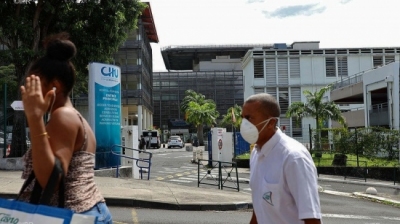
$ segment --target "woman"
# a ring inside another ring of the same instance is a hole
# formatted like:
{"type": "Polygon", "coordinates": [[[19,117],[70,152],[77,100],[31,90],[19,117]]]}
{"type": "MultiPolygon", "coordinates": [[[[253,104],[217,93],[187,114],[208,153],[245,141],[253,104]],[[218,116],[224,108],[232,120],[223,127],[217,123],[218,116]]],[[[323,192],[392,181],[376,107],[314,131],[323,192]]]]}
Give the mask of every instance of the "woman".
{"type": "MultiPolygon", "coordinates": [[[[78,213],[98,216],[98,223],[112,223],[112,218],[104,199],[94,182],[94,173],[96,142],[94,134],[87,122],[73,106],[69,97],[76,80],[75,68],[70,60],[76,55],[76,48],[74,43],[70,41],[68,33],[61,33],[50,37],[44,41],[46,55],[38,59],[30,68],[24,84],[21,88],[22,98],[25,113],[30,129],[31,147],[24,156],[26,163],[22,178],[26,179],[33,170],[36,178],[20,196],[22,201],[29,201],[35,180],[39,183],[43,190],[46,185],[55,164],[55,158],[59,159],[65,173],[65,207],[78,213]],[[46,125],[43,119],[47,112],[50,118],[46,125]]],[[[58,191],[52,196],[51,205],[58,206],[58,191]]]]}

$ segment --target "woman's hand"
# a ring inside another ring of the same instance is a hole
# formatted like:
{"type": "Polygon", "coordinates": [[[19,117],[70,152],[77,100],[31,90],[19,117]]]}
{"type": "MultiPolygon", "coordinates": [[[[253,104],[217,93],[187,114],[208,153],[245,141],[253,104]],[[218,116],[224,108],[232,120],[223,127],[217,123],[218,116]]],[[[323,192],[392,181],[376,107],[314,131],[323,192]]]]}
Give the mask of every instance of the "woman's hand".
{"type": "Polygon", "coordinates": [[[25,86],[20,87],[24,109],[25,114],[28,119],[42,119],[44,115],[48,110],[55,93],[53,89],[47,92],[44,98],[43,97],[42,89],[40,80],[39,76],[31,75],[26,78],[25,82],[25,86]]]}

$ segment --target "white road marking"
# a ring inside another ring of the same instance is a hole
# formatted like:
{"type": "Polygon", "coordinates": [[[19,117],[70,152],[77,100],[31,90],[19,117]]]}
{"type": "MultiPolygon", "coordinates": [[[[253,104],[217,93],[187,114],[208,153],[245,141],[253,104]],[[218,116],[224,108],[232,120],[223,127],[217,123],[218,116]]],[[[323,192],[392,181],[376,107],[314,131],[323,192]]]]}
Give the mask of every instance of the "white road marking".
{"type": "Polygon", "coordinates": [[[369,220],[373,219],[378,220],[385,220],[400,221],[400,217],[394,217],[376,216],[369,216],[355,215],[337,214],[322,214],[322,217],[331,218],[337,218],[348,219],[369,220]]]}
{"type": "Polygon", "coordinates": [[[171,170],[169,171],[156,171],[159,173],[168,173],[166,174],[176,173],[176,171],[171,170]]]}
{"type": "Polygon", "coordinates": [[[186,183],[190,183],[193,181],[184,180],[176,179],[172,179],[168,181],[179,182],[186,183]]]}
{"type": "Polygon", "coordinates": [[[180,179],[187,180],[196,181],[199,179],[196,178],[192,178],[182,177],[178,178],[180,179]]]}

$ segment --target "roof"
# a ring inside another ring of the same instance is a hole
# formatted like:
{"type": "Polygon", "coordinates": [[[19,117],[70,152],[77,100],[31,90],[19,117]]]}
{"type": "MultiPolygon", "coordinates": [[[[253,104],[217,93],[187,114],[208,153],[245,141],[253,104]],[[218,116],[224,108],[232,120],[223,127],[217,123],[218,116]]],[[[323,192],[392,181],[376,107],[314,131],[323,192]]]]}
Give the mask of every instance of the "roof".
{"type": "Polygon", "coordinates": [[[169,46],[162,49],[161,51],[164,63],[167,70],[193,70],[193,61],[210,61],[216,58],[216,56],[229,55],[231,59],[237,58],[241,58],[245,55],[248,50],[256,47],[260,48],[268,47],[268,48],[273,46],[270,44],[245,44],[241,45],[202,45],[180,46],[169,46]]]}
{"type": "Polygon", "coordinates": [[[147,6],[141,16],[142,23],[145,29],[146,34],[150,42],[156,43],[160,42],[159,41],[154,20],[150,4],[149,2],[143,2],[148,5],[147,6]]]}

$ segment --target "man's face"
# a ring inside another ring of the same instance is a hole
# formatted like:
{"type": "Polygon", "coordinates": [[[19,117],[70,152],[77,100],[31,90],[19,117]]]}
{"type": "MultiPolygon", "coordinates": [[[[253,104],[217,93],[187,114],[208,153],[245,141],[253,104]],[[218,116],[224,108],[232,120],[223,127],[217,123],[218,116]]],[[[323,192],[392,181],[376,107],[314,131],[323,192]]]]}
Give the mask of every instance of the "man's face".
{"type": "Polygon", "coordinates": [[[268,122],[267,126],[260,132],[260,131],[266,123],[260,124],[260,123],[268,119],[270,117],[266,115],[266,113],[265,109],[261,108],[261,106],[260,102],[249,102],[251,103],[246,103],[243,105],[242,112],[242,118],[245,118],[254,125],[256,125],[258,132],[259,130],[259,135],[258,139],[256,143],[261,146],[266,143],[273,134],[275,129],[274,125],[275,121],[272,119],[268,122]]]}

